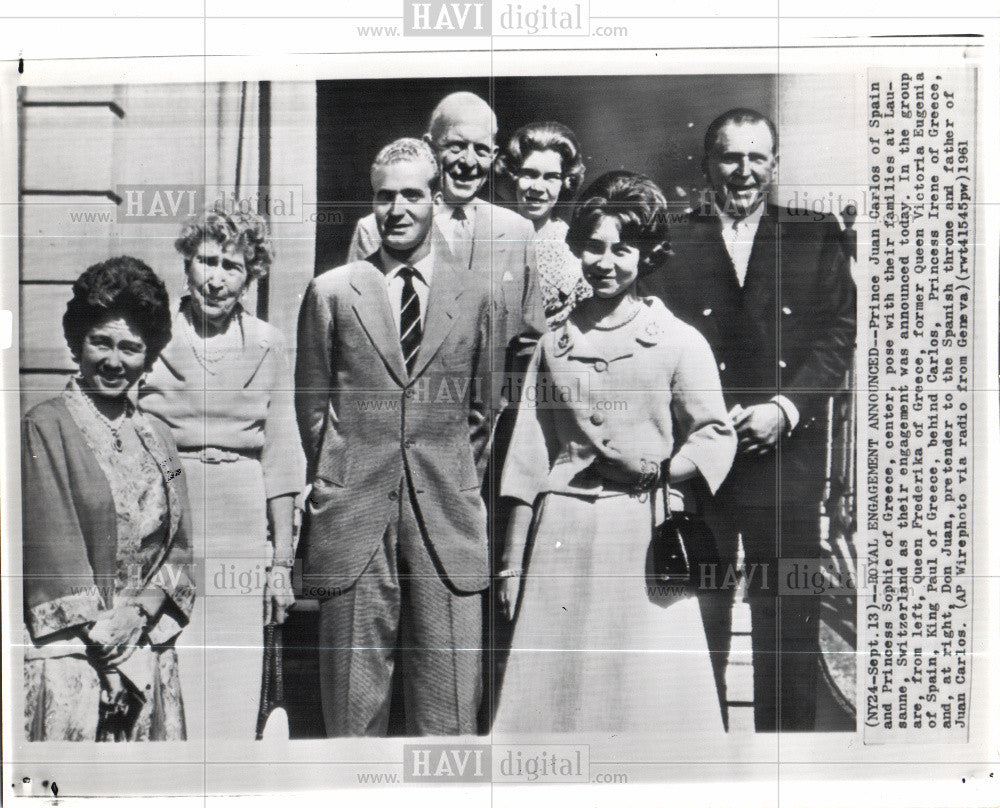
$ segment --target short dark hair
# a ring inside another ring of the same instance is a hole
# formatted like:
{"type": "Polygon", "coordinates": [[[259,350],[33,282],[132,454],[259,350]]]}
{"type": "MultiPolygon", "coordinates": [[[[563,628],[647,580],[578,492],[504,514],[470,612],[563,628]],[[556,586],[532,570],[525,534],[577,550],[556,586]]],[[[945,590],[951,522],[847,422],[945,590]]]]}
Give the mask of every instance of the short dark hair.
{"type": "Polygon", "coordinates": [[[224,250],[238,252],[243,255],[247,272],[247,280],[266,278],[274,257],[274,253],[265,217],[251,211],[235,210],[229,211],[211,207],[202,213],[191,217],[185,225],[181,235],[175,242],[175,248],[184,256],[187,267],[203,241],[211,241],[220,245],[224,250]]]}
{"type": "Polygon", "coordinates": [[[627,171],[612,171],[601,176],[584,191],[575,207],[565,241],[578,256],[602,217],[616,218],[621,224],[621,240],[640,251],[641,267],[647,271],[662,266],[669,253],[668,203],[662,189],[647,176],[627,171]]]}
{"type": "Polygon", "coordinates": [[[703,154],[707,157],[715,145],[719,131],[729,123],[754,125],[762,122],[766,124],[772,136],[773,144],[772,154],[778,154],[778,134],[776,126],[770,118],[755,110],[748,108],[734,108],[720,115],[711,122],[705,134],[703,146],[703,154]]]}
{"type": "Polygon", "coordinates": [[[531,123],[518,129],[511,137],[504,151],[497,159],[497,171],[516,179],[515,175],[520,169],[524,161],[532,152],[551,150],[557,152],[561,158],[563,181],[560,198],[565,194],[572,195],[581,187],[585,172],[585,168],[580,145],[573,131],[563,124],[553,121],[531,123]]]}
{"type": "Polygon", "coordinates": [[[65,338],[74,359],[78,362],[86,333],[108,318],[121,317],[142,336],[147,348],[145,365],[150,368],[171,338],[171,311],[168,293],[164,284],[149,266],[140,260],[129,256],[120,256],[91,266],[78,277],[72,288],[73,295],[67,306],[62,322],[65,338]]]}

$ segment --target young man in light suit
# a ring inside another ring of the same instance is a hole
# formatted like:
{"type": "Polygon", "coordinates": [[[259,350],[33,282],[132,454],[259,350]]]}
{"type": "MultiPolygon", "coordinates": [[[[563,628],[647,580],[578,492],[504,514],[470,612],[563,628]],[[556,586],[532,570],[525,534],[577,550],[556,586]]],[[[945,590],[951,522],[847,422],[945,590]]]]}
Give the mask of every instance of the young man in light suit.
{"type": "Polygon", "coordinates": [[[457,264],[448,247],[430,240],[434,199],[440,175],[435,156],[426,143],[408,137],[386,146],[373,163],[371,174],[380,247],[371,256],[325,272],[310,282],[300,313],[296,373],[296,407],[313,489],[308,504],[308,538],[303,583],[321,600],[319,626],[321,701],[328,736],[386,735],[394,669],[403,676],[404,706],[408,735],[474,733],[481,694],[482,594],[489,582],[485,508],[480,491],[491,426],[488,407],[489,291],[482,279],[457,264]]]}
{"type": "MultiPolygon", "coordinates": [[[[435,214],[435,236],[445,241],[461,265],[489,280],[492,294],[493,340],[493,371],[500,374],[510,360],[524,364],[540,334],[545,331],[545,318],[537,279],[533,227],[529,221],[515,212],[477,197],[489,177],[497,152],[496,142],[497,120],[494,112],[484,100],[471,92],[456,92],[445,97],[433,110],[424,140],[435,150],[442,172],[441,199],[435,214]]],[[[367,215],[356,224],[347,260],[358,260],[376,251],[380,243],[374,215],[367,215]]],[[[494,403],[501,407],[507,403],[503,395],[510,385],[498,384],[494,388],[499,398],[494,403]]]]}

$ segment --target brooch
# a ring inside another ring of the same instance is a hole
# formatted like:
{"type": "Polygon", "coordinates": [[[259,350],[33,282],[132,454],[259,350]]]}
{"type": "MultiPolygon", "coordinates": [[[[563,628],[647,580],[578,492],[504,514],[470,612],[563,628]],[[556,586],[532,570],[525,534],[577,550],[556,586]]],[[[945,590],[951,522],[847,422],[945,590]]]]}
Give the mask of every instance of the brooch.
{"type": "Polygon", "coordinates": [[[636,340],[642,344],[647,346],[651,346],[657,344],[665,333],[659,323],[654,321],[648,323],[642,333],[636,335],[636,340]]]}
{"type": "Polygon", "coordinates": [[[569,335],[565,329],[556,341],[556,345],[554,353],[554,356],[558,357],[567,353],[572,346],[572,343],[569,335]]]}

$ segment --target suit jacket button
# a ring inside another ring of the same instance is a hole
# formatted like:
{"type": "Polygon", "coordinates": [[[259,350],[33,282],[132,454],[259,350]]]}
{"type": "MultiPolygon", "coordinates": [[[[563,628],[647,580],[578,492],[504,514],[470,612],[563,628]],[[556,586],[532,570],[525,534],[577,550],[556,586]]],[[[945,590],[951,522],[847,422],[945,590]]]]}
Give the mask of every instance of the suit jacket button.
{"type": "Polygon", "coordinates": [[[726,363],[724,362],[720,362],[718,366],[720,371],[725,371],[726,369],[726,363]]]}
{"type": "Polygon", "coordinates": [[[710,316],[712,314],[712,310],[711,308],[707,308],[703,310],[702,315],[706,317],[710,316]]]}
{"type": "Polygon", "coordinates": [[[605,420],[603,415],[599,413],[595,413],[591,415],[590,420],[593,425],[598,426],[602,425],[605,420]]]}
{"type": "Polygon", "coordinates": [[[396,501],[398,497],[398,493],[396,490],[392,490],[388,492],[388,496],[389,500],[394,501],[396,501]]]}
{"type": "Polygon", "coordinates": [[[780,368],[784,369],[787,367],[787,363],[783,360],[779,360],[778,364],[780,368]]]}
{"type": "Polygon", "coordinates": [[[792,314],[792,310],[789,307],[785,306],[786,307],[782,307],[782,313],[787,316],[792,314]]]}

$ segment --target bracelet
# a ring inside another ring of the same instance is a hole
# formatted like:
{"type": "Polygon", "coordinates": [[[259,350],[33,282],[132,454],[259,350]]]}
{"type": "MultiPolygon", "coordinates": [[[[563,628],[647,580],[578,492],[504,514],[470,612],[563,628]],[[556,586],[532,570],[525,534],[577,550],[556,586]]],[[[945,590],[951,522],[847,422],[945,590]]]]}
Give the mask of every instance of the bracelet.
{"type": "Polygon", "coordinates": [[[523,571],[522,568],[508,568],[495,574],[495,577],[499,579],[516,577],[520,577],[523,571]]]}
{"type": "Polygon", "coordinates": [[[633,488],[633,494],[640,494],[651,490],[655,488],[660,478],[660,465],[642,458],[640,461],[641,470],[639,479],[633,488]]]}

